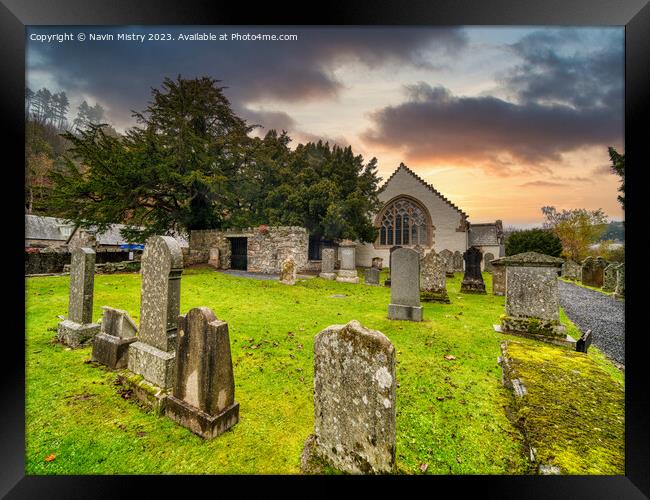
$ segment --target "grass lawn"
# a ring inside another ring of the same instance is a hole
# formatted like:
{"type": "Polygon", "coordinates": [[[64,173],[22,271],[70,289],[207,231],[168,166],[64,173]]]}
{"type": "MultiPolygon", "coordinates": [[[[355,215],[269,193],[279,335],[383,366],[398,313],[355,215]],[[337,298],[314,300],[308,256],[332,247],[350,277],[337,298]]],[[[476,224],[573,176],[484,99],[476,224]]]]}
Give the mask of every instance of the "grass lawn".
{"type": "MultiPolygon", "coordinates": [[[[503,336],[491,329],[503,312],[504,296],[459,294],[461,274],[447,280],[451,304],[424,304],[424,321],[420,323],[387,320],[390,288],[338,283],[317,278],[300,280],[293,286],[226,275],[204,267],[184,270],[181,287],[181,313],[198,306],[208,306],[229,325],[237,400],[240,404],[241,421],[222,436],[206,442],[170,420],[145,411],[116,392],[115,374],[89,362],[91,347],[71,350],[53,341],[59,316],[67,313],[69,276],[27,278],[26,283],[26,474],[105,474],[298,473],[303,442],[313,430],[313,337],[325,327],[355,319],[370,328],[382,331],[393,343],[397,352],[397,472],[411,474],[524,474],[530,472],[520,432],[505,415],[513,395],[501,385],[501,369],[497,363],[503,336]],[[446,361],[448,353],[457,358],[446,361]]],[[[95,277],[94,319],[100,319],[102,304],[124,309],[139,323],[140,274],[114,274],[95,277]]],[[[593,346],[587,357],[622,385],[622,376],[593,346]]],[[[485,274],[486,288],[491,291],[491,274],[485,274]]]]}

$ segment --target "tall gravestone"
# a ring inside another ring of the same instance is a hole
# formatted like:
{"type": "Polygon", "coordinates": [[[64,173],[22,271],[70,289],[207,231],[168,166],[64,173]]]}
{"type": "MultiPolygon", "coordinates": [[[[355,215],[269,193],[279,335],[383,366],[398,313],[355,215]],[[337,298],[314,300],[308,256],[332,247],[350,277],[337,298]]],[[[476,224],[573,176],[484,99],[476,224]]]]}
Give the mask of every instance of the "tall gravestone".
{"type": "Polygon", "coordinates": [[[79,247],[72,250],[70,273],[68,318],[58,324],[57,333],[57,340],[71,347],[75,348],[87,343],[100,331],[100,325],[92,322],[95,265],[96,253],[91,248],[79,247]]]}
{"type": "Polygon", "coordinates": [[[147,240],[143,254],[141,271],[142,275],[139,340],[130,345],[128,359],[128,369],[164,391],[173,387],[174,367],[178,319],[180,308],[180,287],[183,262],[181,248],[174,238],[166,236],[153,236],[147,240]]]}
{"type": "Polygon", "coordinates": [[[603,281],[602,290],[608,292],[614,292],[616,287],[616,282],[618,269],[620,265],[619,263],[611,263],[604,269],[603,276],[603,281]]]}
{"type": "Polygon", "coordinates": [[[493,295],[501,296],[505,295],[506,289],[506,268],[501,259],[495,259],[491,261],[492,267],[492,291],[493,295]]]}
{"type": "Polygon", "coordinates": [[[335,265],[336,255],[336,249],[332,248],[325,248],[322,250],[321,271],[319,276],[325,279],[332,280],[336,279],[335,265]]]}
{"type": "Polygon", "coordinates": [[[174,384],[172,394],[165,400],[164,411],[165,415],[205,439],[215,438],[239,422],[239,404],[235,400],[235,387],[228,329],[228,323],[217,319],[213,312],[207,307],[196,307],[178,318],[178,332],[174,384]]]}
{"type": "Polygon", "coordinates": [[[501,331],[505,333],[513,332],[548,338],[566,339],[566,328],[560,323],[559,309],[560,305],[557,281],[559,269],[563,263],[562,259],[534,252],[526,252],[500,259],[501,263],[506,267],[506,295],[505,314],[502,318],[501,325],[501,331]]]}
{"type": "Polygon", "coordinates": [[[391,285],[391,276],[392,260],[392,256],[394,251],[400,248],[403,248],[400,246],[394,246],[390,248],[389,253],[389,275],[387,279],[385,280],[384,285],[390,287],[391,285]]]}
{"type": "Polygon", "coordinates": [[[341,263],[340,268],[337,273],[336,281],[348,283],[359,283],[359,279],[356,268],[356,245],[353,241],[347,240],[343,240],[339,245],[341,253],[341,263]]]}
{"type": "Polygon", "coordinates": [[[423,309],[420,305],[420,289],[419,285],[420,265],[419,255],[416,251],[406,248],[399,248],[393,252],[391,266],[391,301],[388,307],[388,318],[393,319],[417,321],[422,321],[423,313],[423,309]]]}
{"type": "Polygon", "coordinates": [[[465,252],[463,256],[465,264],[465,271],[463,281],[462,280],[460,291],[465,293],[484,294],[486,293],[484,281],[481,272],[482,252],[476,247],[472,246],[465,252]]]}
{"type": "Polygon", "coordinates": [[[591,257],[587,257],[583,262],[581,270],[581,280],[584,285],[600,288],[603,284],[604,274],[604,269],[607,267],[608,263],[604,258],[600,257],[595,258],[591,257]]]}
{"type": "Polygon", "coordinates": [[[446,260],[432,250],[420,260],[420,299],[424,302],[435,302],[450,303],[446,288],[446,260]]]}
{"type": "Polygon", "coordinates": [[[484,266],[483,268],[485,272],[492,272],[493,268],[491,263],[495,258],[493,254],[488,252],[489,253],[485,253],[484,258],[484,266]]]}
{"type": "Polygon", "coordinates": [[[314,339],[314,434],[307,439],[301,462],[303,472],[321,472],[311,465],[324,461],[337,469],[354,474],[366,474],[389,473],[394,470],[396,441],[396,409],[395,350],[389,339],[380,332],[365,328],[358,322],[353,320],[345,325],[333,325],[320,332],[314,339]]]}
{"type": "Polygon", "coordinates": [[[447,277],[453,277],[454,275],[453,254],[449,249],[444,249],[438,254],[444,259],[445,265],[445,270],[447,277]]]}
{"type": "Polygon", "coordinates": [[[625,264],[621,263],[617,270],[616,281],[616,285],[614,295],[615,297],[622,298],[625,296],[625,264]]]}
{"type": "Polygon", "coordinates": [[[453,271],[456,272],[462,272],[464,271],[463,262],[463,257],[462,253],[457,250],[453,253],[452,259],[453,265],[453,271]]]}
{"type": "Polygon", "coordinates": [[[296,281],[296,264],[295,260],[292,256],[288,256],[282,261],[280,274],[279,279],[280,282],[287,285],[294,285],[296,281]]]}
{"type": "Polygon", "coordinates": [[[128,363],[128,354],[129,346],[136,341],[137,327],[126,311],[106,306],[102,306],[103,312],[101,327],[101,331],[94,339],[91,359],[105,365],[111,370],[126,368],[128,363]]]}

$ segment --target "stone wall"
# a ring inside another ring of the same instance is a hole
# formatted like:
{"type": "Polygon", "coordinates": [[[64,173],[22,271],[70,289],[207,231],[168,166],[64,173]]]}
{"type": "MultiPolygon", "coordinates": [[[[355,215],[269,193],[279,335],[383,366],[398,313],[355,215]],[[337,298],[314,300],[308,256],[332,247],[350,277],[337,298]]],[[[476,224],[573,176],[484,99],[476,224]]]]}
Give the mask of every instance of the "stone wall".
{"type": "Polygon", "coordinates": [[[219,257],[221,268],[228,270],[231,266],[231,246],[229,238],[244,237],[248,238],[247,249],[248,271],[266,273],[279,273],[282,261],[289,256],[293,257],[296,263],[298,271],[307,270],[311,267],[308,262],[308,234],[305,228],[297,226],[276,226],[268,228],[268,232],[262,232],[257,228],[218,230],[197,230],[191,231],[189,248],[183,252],[184,266],[208,262],[210,248],[217,247],[221,253],[219,257]]]}

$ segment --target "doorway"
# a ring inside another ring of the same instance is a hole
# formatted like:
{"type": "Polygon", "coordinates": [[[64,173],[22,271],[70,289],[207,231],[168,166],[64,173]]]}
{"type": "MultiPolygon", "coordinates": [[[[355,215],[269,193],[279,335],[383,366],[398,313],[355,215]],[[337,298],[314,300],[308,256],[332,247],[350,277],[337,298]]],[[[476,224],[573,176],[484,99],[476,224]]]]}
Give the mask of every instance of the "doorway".
{"type": "Polygon", "coordinates": [[[231,269],[247,271],[247,237],[234,237],[229,239],[231,243],[231,269]]]}

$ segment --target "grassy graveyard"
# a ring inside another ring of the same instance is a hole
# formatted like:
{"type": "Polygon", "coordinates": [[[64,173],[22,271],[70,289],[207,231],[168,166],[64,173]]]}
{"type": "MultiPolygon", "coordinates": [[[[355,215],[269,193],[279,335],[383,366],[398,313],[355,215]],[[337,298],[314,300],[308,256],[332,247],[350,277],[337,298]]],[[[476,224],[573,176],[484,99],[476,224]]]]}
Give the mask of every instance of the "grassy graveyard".
{"type": "MultiPolygon", "coordinates": [[[[313,338],[322,328],[356,319],[366,327],[382,331],[395,346],[397,354],[397,469],[402,474],[530,474],[521,431],[507,416],[513,395],[501,385],[500,342],[507,337],[492,330],[504,310],[504,296],[459,294],[461,273],[446,281],[451,304],[423,304],[425,321],[420,323],[387,320],[390,288],[338,283],[317,278],[298,281],[295,286],[224,275],[204,266],[184,270],[181,288],[181,313],[198,306],[209,306],[229,327],[237,397],[242,420],[225,434],[207,442],[169,419],[144,411],[115,385],[116,374],[90,362],[91,347],[72,350],[54,341],[59,316],[67,313],[69,276],[30,278],[26,280],[26,474],[131,474],[298,473],[304,440],[313,430],[313,338]]],[[[139,323],[140,274],[96,275],[93,320],[100,319],[102,304],[124,309],[139,323]]],[[[586,377],[595,370],[610,387],[623,387],[623,376],[594,346],[580,362],[586,377]]],[[[614,471],[607,464],[622,461],[622,436],[615,435],[615,444],[620,440],[620,454],[593,454],[588,471],[577,463],[566,472],[591,473],[596,470],[614,471]]],[[[517,338],[532,353],[560,349],[517,338]]],[[[545,386],[536,378],[538,393],[552,399],[553,383],[545,386]]],[[[576,338],[580,335],[562,313],[569,334],[576,338]]],[[[613,419],[623,419],[622,406],[613,408],[613,419]]],[[[485,273],[486,288],[491,291],[490,274],[485,273]]],[[[588,445],[588,434],[576,437],[588,445]]]]}

